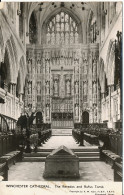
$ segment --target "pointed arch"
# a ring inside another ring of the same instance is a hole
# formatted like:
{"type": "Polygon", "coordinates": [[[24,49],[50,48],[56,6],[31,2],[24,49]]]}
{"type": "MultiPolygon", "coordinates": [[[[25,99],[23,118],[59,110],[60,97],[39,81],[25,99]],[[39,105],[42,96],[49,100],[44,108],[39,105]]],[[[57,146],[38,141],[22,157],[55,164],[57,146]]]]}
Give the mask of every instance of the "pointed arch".
{"type": "Polygon", "coordinates": [[[44,30],[41,32],[42,36],[42,39],[43,43],[48,44],[68,44],[72,44],[79,43],[81,32],[81,27],[79,18],[76,15],[72,14],[72,12],[66,8],[64,8],[60,7],[50,14],[43,23],[42,29],[44,30]],[[44,38],[44,37],[46,37],[45,41],[44,38]]]}
{"type": "Polygon", "coordinates": [[[38,29],[38,25],[37,20],[36,13],[33,11],[30,17],[29,22],[29,41],[31,44],[35,44],[37,42],[38,36],[37,38],[38,31],[37,33],[38,29]]]}

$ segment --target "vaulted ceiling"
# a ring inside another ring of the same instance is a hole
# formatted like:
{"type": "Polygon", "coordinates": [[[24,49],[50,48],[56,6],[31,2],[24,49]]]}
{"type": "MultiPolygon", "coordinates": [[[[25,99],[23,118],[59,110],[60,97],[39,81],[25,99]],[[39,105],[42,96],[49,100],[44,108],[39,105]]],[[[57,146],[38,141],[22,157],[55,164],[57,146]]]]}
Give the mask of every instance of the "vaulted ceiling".
{"type": "Polygon", "coordinates": [[[50,14],[55,12],[57,10],[64,8],[69,12],[78,17],[81,22],[85,22],[86,23],[88,21],[89,15],[92,11],[95,17],[97,12],[97,7],[98,3],[90,2],[84,3],[86,2],[40,2],[30,2],[25,4],[26,15],[29,21],[32,12],[34,11],[36,14],[39,21],[41,25],[50,14]]]}

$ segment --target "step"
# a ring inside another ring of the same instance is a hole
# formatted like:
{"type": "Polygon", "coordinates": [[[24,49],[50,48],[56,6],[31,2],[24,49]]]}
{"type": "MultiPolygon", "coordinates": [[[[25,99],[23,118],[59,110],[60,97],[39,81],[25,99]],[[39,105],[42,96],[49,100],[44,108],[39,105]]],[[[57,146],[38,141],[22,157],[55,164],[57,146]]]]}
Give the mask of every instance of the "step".
{"type": "Polygon", "coordinates": [[[78,146],[81,148],[77,148],[71,149],[75,152],[99,152],[99,151],[98,147],[82,147],[78,146]]]}
{"type": "MultiPolygon", "coordinates": [[[[45,162],[46,157],[24,157],[22,160],[22,162],[45,162]]],[[[79,161],[82,162],[96,161],[99,161],[100,159],[100,157],[79,157],[79,161]]]]}
{"type": "Polygon", "coordinates": [[[99,156],[99,152],[75,152],[75,153],[78,157],[82,157],[95,156],[99,156]]]}
{"type": "Polygon", "coordinates": [[[83,162],[96,161],[100,161],[100,157],[79,157],[79,162],[83,162]]]}
{"type": "Polygon", "coordinates": [[[39,146],[37,152],[51,152],[55,149],[53,148],[45,148],[47,149],[40,147],[39,146]]]}
{"type": "MultiPolygon", "coordinates": [[[[24,152],[23,157],[46,157],[52,152],[39,152],[35,153],[25,153],[24,152]]],[[[86,157],[91,156],[99,156],[99,152],[75,152],[75,153],[78,157],[82,157],[83,155],[83,157],[88,156],[86,157]]]]}
{"type": "MultiPolygon", "coordinates": [[[[99,152],[99,151],[98,147],[84,147],[80,146],[82,147],[79,146],[79,148],[73,148],[72,150],[75,152],[99,152]]],[[[50,149],[45,148],[47,149],[40,147],[38,148],[38,152],[52,152],[52,150],[56,149],[54,148],[48,148],[50,149]]]]}
{"type": "Polygon", "coordinates": [[[46,157],[24,157],[22,160],[22,162],[45,162],[46,157]]]}
{"type": "Polygon", "coordinates": [[[71,134],[52,134],[52,136],[66,136],[64,135],[68,136],[71,136],[71,134]]]}
{"type": "Polygon", "coordinates": [[[24,152],[23,157],[46,157],[52,152],[40,152],[34,153],[35,152],[31,153],[25,153],[24,152]]]}
{"type": "Polygon", "coordinates": [[[52,129],[52,135],[55,135],[53,136],[58,135],[56,136],[60,135],[58,136],[65,135],[63,136],[67,135],[70,135],[71,137],[72,133],[72,129],[61,129],[57,128],[59,129],[52,129]]]}

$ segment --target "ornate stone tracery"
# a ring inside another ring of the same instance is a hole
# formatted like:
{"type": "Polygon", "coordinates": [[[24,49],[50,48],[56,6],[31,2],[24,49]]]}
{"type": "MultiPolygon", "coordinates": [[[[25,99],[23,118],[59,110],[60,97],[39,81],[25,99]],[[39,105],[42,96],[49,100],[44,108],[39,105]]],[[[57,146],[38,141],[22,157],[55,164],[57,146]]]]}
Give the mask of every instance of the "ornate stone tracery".
{"type": "MultiPolygon", "coordinates": [[[[86,110],[88,109],[90,113],[89,121],[97,120],[98,113],[96,114],[94,120],[94,112],[97,112],[98,102],[97,98],[99,97],[97,89],[97,63],[98,55],[97,51],[98,49],[97,45],[92,45],[93,49],[88,46],[85,46],[85,50],[76,48],[76,49],[68,47],[62,48],[58,47],[54,49],[49,48],[47,49],[42,49],[38,50],[39,54],[34,50],[35,54],[36,55],[32,54],[36,60],[35,55],[39,56],[37,59],[36,63],[34,59],[30,59],[27,61],[31,68],[32,74],[31,79],[34,74],[35,81],[29,79],[32,83],[32,92],[34,95],[30,101],[30,102],[34,100],[35,103],[38,107],[41,106],[45,115],[44,114],[44,118],[47,122],[51,122],[51,113],[60,112],[73,112],[73,118],[74,122],[80,122],[80,114],[81,110],[86,110]],[[33,88],[37,87],[36,88],[37,93],[33,92],[33,88]],[[36,64],[36,65],[36,69],[33,69],[33,64],[36,64]],[[41,99],[41,104],[39,103],[41,99]],[[34,97],[37,96],[37,98],[34,97]]],[[[30,47],[28,52],[30,55],[30,47]]]]}

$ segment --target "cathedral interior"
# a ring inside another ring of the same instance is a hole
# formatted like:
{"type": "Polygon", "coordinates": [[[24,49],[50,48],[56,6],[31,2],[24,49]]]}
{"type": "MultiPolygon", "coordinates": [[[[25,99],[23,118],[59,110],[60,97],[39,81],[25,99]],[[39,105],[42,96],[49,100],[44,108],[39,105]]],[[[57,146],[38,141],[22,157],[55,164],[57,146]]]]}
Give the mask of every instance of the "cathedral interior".
{"type": "MultiPolygon", "coordinates": [[[[45,160],[51,151],[62,145],[72,149],[79,158],[80,166],[86,168],[86,164],[92,168],[97,162],[96,167],[99,167],[99,172],[104,165],[110,174],[112,181],[122,181],[122,2],[5,2],[0,4],[0,174],[4,180],[9,180],[10,176],[14,180],[26,180],[24,173],[19,179],[16,170],[20,168],[20,176],[22,168],[28,166],[32,169],[36,166],[42,164],[42,174],[45,160]]],[[[58,180],[63,177],[63,172],[59,171],[60,176],[58,180]]],[[[82,173],[80,170],[81,180],[85,180],[82,173]]],[[[88,177],[89,181],[95,179],[88,177]]],[[[97,179],[102,181],[99,175],[97,179]]],[[[33,176],[27,180],[34,179],[33,176]]],[[[103,178],[110,181],[110,178],[103,178]]],[[[38,175],[35,179],[37,181],[38,175]]],[[[44,179],[40,177],[39,180],[44,179]]]]}

